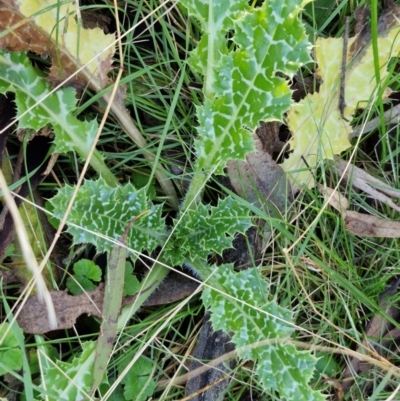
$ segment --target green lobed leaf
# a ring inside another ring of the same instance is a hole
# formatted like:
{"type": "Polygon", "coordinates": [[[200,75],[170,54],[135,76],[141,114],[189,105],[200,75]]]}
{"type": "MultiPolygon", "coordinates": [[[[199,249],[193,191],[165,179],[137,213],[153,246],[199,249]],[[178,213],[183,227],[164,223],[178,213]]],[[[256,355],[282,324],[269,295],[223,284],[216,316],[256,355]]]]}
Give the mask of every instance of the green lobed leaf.
{"type": "Polygon", "coordinates": [[[45,379],[41,386],[44,391],[42,397],[47,396],[45,400],[56,401],[72,401],[86,399],[85,393],[87,394],[89,390],[93,379],[92,375],[92,371],[94,360],[94,356],[95,342],[91,341],[87,341],[82,344],[82,352],[78,357],[74,357],[72,362],[67,362],[57,361],[55,366],[50,367],[42,377],[45,379]]]}
{"type": "MultiPolygon", "coordinates": [[[[192,51],[189,61],[191,67],[201,73],[205,74],[208,65],[218,64],[220,57],[228,52],[226,37],[228,31],[233,28],[233,19],[240,12],[248,8],[248,0],[240,0],[236,1],[226,0],[211,2],[184,0],[180,1],[187,9],[190,15],[194,16],[200,21],[203,33],[202,37],[195,50],[192,51]]],[[[210,78],[207,75],[205,79],[210,78]]]]}
{"type": "Polygon", "coordinates": [[[73,270],[76,275],[79,275],[84,276],[91,280],[99,282],[101,279],[101,271],[100,267],[95,264],[92,260],[84,259],[82,259],[74,263],[73,270]]]}
{"type": "Polygon", "coordinates": [[[101,279],[101,275],[102,273],[100,267],[96,265],[93,261],[86,259],[81,259],[74,264],[73,269],[74,273],[73,277],[68,277],[66,285],[71,294],[76,295],[80,294],[84,291],[92,291],[96,289],[97,285],[94,284],[93,281],[99,282],[101,279]]]}
{"type": "MultiPolygon", "coordinates": [[[[126,400],[144,401],[153,395],[156,385],[155,381],[152,379],[152,375],[154,367],[154,363],[147,357],[141,356],[134,364],[122,380],[122,384],[124,385],[124,396],[126,400]]],[[[121,375],[128,361],[125,363],[119,365],[118,370],[121,375]]]]}
{"type": "Polygon", "coordinates": [[[55,133],[56,152],[65,153],[75,149],[82,148],[88,152],[94,140],[98,126],[96,121],[86,122],[78,120],[74,115],[77,101],[75,88],[70,87],[61,89],[46,97],[52,90],[51,84],[46,81],[44,73],[32,66],[25,52],[9,53],[0,49],[0,93],[14,92],[16,96],[15,100],[17,106],[18,128],[29,128],[39,130],[47,125],[53,126],[55,133]],[[31,111],[23,115],[27,110],[34,106],[31,111]]]}
{"type": "MultiPolygon", "coordinates": [[[[17,371],[22,369],[23,363],[23,352],[19,345],[18,340],[12,330],[9,328],[10,324],[4,321],[0,326],[0,338],[1,340],[8,329],[8,332],[4,339],[0,344],[0,361],[3,366],[7,367],[7,370],[1,367],[0,368],[0,376],[10,372],[11,371],[17,371]]],[[[21,331],[21,335],[23,338],[22,330],[19,328],[17,329],[21,331]]]]}
{"type": "MultiPolygon", "coordinates": [[[[15,101],[17,108],[18,128],[29,128],[37,131],[46,126],[52,126],[55,134],[54,142],[55,146],[55,152],[64,153],[74,150],[85,160],[94,141],[98,127],[97,120],[81,121],[74,115],[77,101],[75,89],[71,87],[60,89],[50,95],[53,88],[47,80],[44,73],[32,65],[25,52],[14,52],[8,53],[4,50],[0,50],[0,93],[5,94],[9,92],[15,93],[15,101]]],[[[116,184],[115,178],[105,165],[99,152],[95,151],[90,164],[112,184],[116,184]]]]}
{"type": "Polygon", "coordinates": [[[237,9],[246,9],[243,2],[231,2],[225,1],[196,2],[182,1],[193,15],[201,21],[204,32],[202,39],[191,61],[193,67],[205,75],[204,91],[206,99],[203,105],[197,108],[199,124],[198,130],[199,138],[196,142],[198,160],[197,169],[212,170],[221,175],[227,161],[231,159],[245,160],[246,154],[254,150],[252,135],[260,121],[281,120],[284,112],[291,106],[291,91],[282,73],[290,77],[304,64],[311,61],[308,41],[298,15],[302,8],[303,0],[279,0],[265,1],[260,8],[254,8],[238,14],[237,9]],[[232,31],[232,51],[225,51],[226,33],[228,29],[232,31]]]}
{"type": "Polygon", "coordinates": [[[165,257],[169,259],[173,265],[178,265],[182,263],[186,260],[204,259],[205,260],[210,253],[215,252],[221,255],[224,249],[232,247],[232,241],[235,234],[239,232],[244,233],[251,225],[251,221],[249,217],[249,210],[244,206],[235,201],[232,197],[229,196],[224,199],[219,201],[217,206],[213,207],[209,205],[200,204],[196,205],[196,209],[188,209],[183,219],[177,223],[173,238],[167,244],[165,250],[166,250],[165,257]]]}
{"type": "Polygon", "coordinates": [[[313,376],[317,360],[309,351],[299,351],[294,345],[289,342],[282,344],[277,344],[259,348],[257,354],[258,363],[256,369],[256,371],[262,381],[264,388],[270,388],[276,391],[287,400],[323,401],[327,398],[321,392],[313,390],[308,383],[313,376]]]}
{"type": "Polygon", "coordinates": [[[205,306],[211,310],[211,319],[214,329],[234,333],[232,339],[238,349],[239,356],[245,358],[258,361],[256,370],[265,388],[277,391],[287,400],[296,400],[321,401],[326,398],[320,393],[312,390],[308,383],[312,376],[317,360],[310,352],[297,350],[290,342],[290,336],[294,330],[292,323],[292,313],[278,305],[275,301],[266,302],[268,285],[259,275],[255,269],[250,269],[237,273],[233,271],[232,265],[218,266],[212,280],[218,281],[218,287],[223,293],[206,287],[203,292],[203,301],[205,306]],[[266,346],[249,347],[269,338],[278,340],[266,346]]]}
{"type": "MultiPolygon", "coordinates": [[[[67,230],[72,235],[74,243],[93,243],[99,251],[111,251],[113,244],[109,239],[119,240],[128,224],[135,217],[139,217],[133,223],[128,235],[127,246],[138,252],[144,249],[150,252],[158,246],[165,235],[165,222],[161,216],[162,205],[155,206],[147,200],[145,189],[136,190],[130,183],[116,188],[109,187],[104,180],[101,178],[95,181],[86,180],[80,188],[68,219],[69,224],[67,230]]],[[[72,186],[65,185],[49,202],[52,206],[55,218],[61,220],[74,190],[72,186]]]]}
{"type": "Polygon", "coordinates": [[[74,277],[68,277],[67,280],[66,285],[70,293],[74,295],[78,295],[81,294],[86,291],[93,291],[98,287],[93,283],[94,282],[83,276],[77,275],[72,276],[74,277]]]}

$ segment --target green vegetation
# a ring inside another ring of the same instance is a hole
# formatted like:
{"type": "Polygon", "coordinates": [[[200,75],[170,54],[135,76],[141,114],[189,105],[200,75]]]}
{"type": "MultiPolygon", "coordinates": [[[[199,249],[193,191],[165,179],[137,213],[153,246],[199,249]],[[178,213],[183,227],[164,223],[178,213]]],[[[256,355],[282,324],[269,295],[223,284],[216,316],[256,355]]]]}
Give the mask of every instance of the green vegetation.
{"type": "MultiPolygon", "coordinates": [[[[0,396],[20,392],[20,400],[177,400],[186,397],[178,378],[186,373],[185,364],[190,357],[199,332],[200,321],[206,309],[215,330],[226,331],[237,350],[228,357],[237,361],[229,372],[230,380],[218,397],[240,401],[249,392],[266,400],[325,400],[331,394],[347,399],[376,399],[395,397],[400,378],[396,353],[389,345],[381,357],[362,346],[366,333],[375,346],[388,330],[373,332],[366,325],[370,320],[380,318],[380,328],[398,327],[393,307],[399,302],[396,287],[399,239],[354,235],[340,212],[330,205],[321,188],[336,188],[349,201],[349,209],[397,221],[399,210],[395,199],[399,197],[398,131],[382,116],[390,101],[381,98],[388,86],[394,91],[399,89],[394,39],[384,68],[379,64],[376,0],[371,5],[372,38],[362,49],[370,45],[374,64],[369,65],[377,84],[360,108],[344,113],[338,121],[353,128],[362,127],[377,115],[381,119],[370,132],[352,137],[340,157],[391,187],[395,208],[382,198],[360,190],[351,175],[344,181],[332,160],[326,160],[326,142],[319,141],[312,165],[307,152],[298,157],[295,173],[306,171],[315,185],[299,185],[295,197],[285,193],[284,208],[266,202],[257,183],[258,175],[250,183],[240,176],[243,187],[250,186],[258,195],[258,203],[237,196],[222,178],[229,160],[242,161],[255,149],[253,133],[261,121],[283,121],[289,110],[296,110],[290,81],[296,81],[298,91],[308,78],[312,83],[308,91],[318,91],[323,85],[314,74],[310,42],[322,47],[316,38],[343,37],[346,16],[354,16],[356,7],[364,5],[321,0],[305,5],[301,0],[252,2],[227,0],[205,4],[199,1],[181,0],[171,10],[159,5],[155,0],[123,3],[117,11],[106,2],[82,6],[82,11],[98,13],[117,24],[123,36],[113,60],[123,62],[123,75],[105,65],[98,74],[92,70],[81,73],[86,84],[53,89],[56,78],[46,61],[27,51],[10,52],[1,40],[8,33],[4,22],[0,42],[0,92],[10,97],[13,92],[16,104],[16,126],[26,137],[46,127],[51,130],[52,142],[42,157],[52,153],[60,153],[51,173],[37,187],[47,206],[42,208],[26,176],[32,174],[28,160],[30,145],[27,138],[21,143],[9,132],[5,163],[16,164],[20,147],[25,158],[15,187],[28,183],[27,190],[42,215],[56,228],[65,229],[58,247],[51,252],[51,290],[67,289],[73,295],[101,289],[104,286],[99,315],[87,309],[74,327],[49,334],[23,334],[14,318],[24,296],[13,281],[2,285],[4,317],[0,327],[0,374],[5,390],[0,396]],[[193,293],[178,302],[147,308],[145,302],[163,290],[157,290],[172,268],[202,282],[203,288],[200,297],[193,293]],[[235,269],[233,263],[225,263],[226,252],[239,232],[244,235],[251,226],[257,226],[262,242],[261,254],[253,254],[249,237],[245,240],[250,255],[246,270],[235,269]],[[369,369],[357,371],[354,378],[345,371],[357,358],[369,363],[369,369]],[[106,74],[119,85],[103,84],[106,74]],[[191,89],[193,82],[202,85],[202,92],[191,89]],[[390,297],[381,295],[391,286],[390,297]]],[[[71,8],[50,34],[62,62],[68,47],[63,41],[70,29],[68,20],[76,18],[78,38],[84,25],[71,8]]],[[[338,111],[340,77],[334,77],[335,92],[325,103],[338,111]]],[[[4,270],[13,270],[12,244],[5,253],[4,270]]],[[[45,266],[50,245],[34,255],[45,266]]],[[[325,134],[323,117],[309,115],[325,134]]],[[[59,16],[63,6],[47,5],[59,16]]],[[[291,151],[287,151],[281,158],[287,166],[291,151]]],[[[48,51],[54,66],[56,52],[48,51]]],[[[349,74],[355,70],[354,64],[347,67],[349,74]]],[[[397,11],[389,0],[385,6],[397,11]]],[[[387,30],[396,29],[386,20],[387,30]]],[[[321,89],[319,103],[325,100],[321,89]]]]}

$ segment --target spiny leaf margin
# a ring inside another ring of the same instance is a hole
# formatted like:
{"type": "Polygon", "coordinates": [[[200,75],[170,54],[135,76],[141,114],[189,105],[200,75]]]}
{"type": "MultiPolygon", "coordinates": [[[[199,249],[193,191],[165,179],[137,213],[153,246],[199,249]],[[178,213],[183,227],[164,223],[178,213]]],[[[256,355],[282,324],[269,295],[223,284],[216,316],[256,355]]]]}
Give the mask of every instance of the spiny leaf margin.
{"type": "Polygon", "coordinates": [[[238,349],[239,357],[258,361],[256,370],[265,388],[277,391],[288,400],[322,401],[326,398],[319,392],[312,390],[308,383],[313,374],[317,359],[307,351],[299,351],[290,342],[290,337],[294,330],[292,322],[292,313],[288,310],[279,306],[275,301],[266,302],[268,283],[261,278],[256,269],[250,269],[235,273],[231,264],[217,267],[211,281],[218,282],[218,292],[207,286],[203,291],[202,297],[204,305],[211,311],[211,320],[214,330],[222,330],[226,332],[233,332],[232,340],[238,349]],[[266,339],[278,340],[266,346],[251,347],[266,339]]]}
{"type": "Polygon", "coordinates": [[[49,95],[52,90],[51,84],[47,82],[45,74],[38,69],[33,67],[25,52],[8,53],[0,49],[0,93],[14,92],[16,97],[18,124],[18,129],[29,128],[37,131],[49,124],[54,128],[55,136],[55,152],[66,153],[72,150],[76,150],[80,156],[85,157],[89,152],[94,141],[98,126],[97,121],[81,121],[74,116],[77,101],[75,88],[70,87],[59,90],[49,95]],[[29,112],[26,111],[33,106],[29,112]]]}
{"type": "Polygon", "coordinates": [[[189,62],[192,68],[205,75],[206,81],[213,77],[206,74],[207,66],[217,64],[222,54],[228,54],[226,36],[227,32],[235,26],[233,22],[239,14],[241,12],[249,9],[247,0],[239,0],[235,1],[227,0],[223,0],[214,2],[210,1],[209,2],[181,0],[181,2],[187,9],[189,14],[195,17],[200,21],[203,34],[197,46],[190,54],[189,62]]]}
{"type": "MultiPolygon", "coordinates": [[[[146,188],[137,190],[130,183],[113,188],[107,185],[104,179],[100,178],[96,181],[86,180],[79,190],[67,222],[72,224],[68,225],[67,231],[72,235],[74,243],[90,243],[96,246],[100,252],[111,251],[113,244],[108,238],[119,240],[129,222],[134,218],[140,215],[133,223],[128,235],[127,247],[139,252],[144,249],[150,252],[157,247],[165,236],[165,222],[161,215],[163,205],[154,205],[147,199],[146,188]]],[[[73,186],[66,185],[49,201],[53,209],[54,216],[57,220],[61,220],[74,190],[73,186]]]]}
{"type": "Polygon", "coordinates": [[[291,92],[286,81],[276,75],[278,71],[290,77],[304,64],[311,61],[309,53],[309,44],[298,15],[304,4],[303,0],[265,1],[262,6],[238,14],[235,8],[226,7],[220,19],[216,18],[221,8],[220,2],[190,2],[183,0],[182,4],[188,7],[190,13],[200,20],[205,34],[202,39],[199,49],[192,54],[191,65],[197,70],[202,69],[205,76],[204,92],[206,99],[203,105],[197,108],[199,124],[198,131],[199,136],[196,141],[197,161],[197,170],[212,170],[218,174],[222,174],[227,161],[231,159],[245,160],[246,154],[254,150],[252,135],[260,121],[281,120],[283,113],[287,111],[291,105],[291,92]],[[219,41],[226,42],[225,33],[228,28],[235,32],[233,39],[235,50],[228,53],[219,41]],[[218,28],[224,35],[209,34],[218,28]],[[215,16],[211,21],[203,22],[207,16],[215,16]],[[204,38],[208,39],[209,43],[205,43],[204,38]]]}
{"type": "Polygon", "coordinates": [[[48,368],[43,376],[44,382],[41,387],[46,390],[41,397],[51,401],[68,400],[74,400],[85,399],[84,391],[87,394],[93,379],[92,374],[94,359],[94,355],[95,341],[87,341],[82,343],[82,350],[81,354],[70,362],[57,361],[55,366],[48,368]]]}
{"type": "Polygon", "coordinates": [[[232,247],[232,242],[233,238],[236,233],[244,233],[251,225],[251,221],[249,215],[249,210],[229,196],[224,199],[219,201],[217,206],[198,204],[195,209],[188,209],[185,214],[183,219],[179,221],[175,219],[175,229],[172,237],[165,248],[165,257],[170,261],[172,265],[179,265],[185,262],[197,260],[201,259],[206,260],[209,255],[213,251],[221,255],[224,250],[232,247]]]}

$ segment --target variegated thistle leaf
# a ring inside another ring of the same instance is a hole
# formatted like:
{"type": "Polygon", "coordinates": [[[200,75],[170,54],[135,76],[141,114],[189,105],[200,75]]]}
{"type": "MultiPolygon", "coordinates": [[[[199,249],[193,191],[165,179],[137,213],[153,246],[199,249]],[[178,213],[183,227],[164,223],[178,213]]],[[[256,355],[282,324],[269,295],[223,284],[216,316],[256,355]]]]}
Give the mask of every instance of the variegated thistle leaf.
{"type": "Polygon", "coordinates": [[[299,351],[290,342],[290,337],[294,330],[292,322],[292,313],[281,307],[274,301],[267,302],[267,282],[261,278],[255,269],[250,269],[235,273],[231,265],[216,267],[216,271],[212,278],[212,282],[218,282],[218,292],[208,287],[203,290],[203,301],[205,306],[211,310],[211,319],[214,329],[234,333],[232,339],[238,349],[238,353],[240,357],[257,361],[256,372],[260,377],[265,389],[269,389],[279,392],[280,396],[288,400],[322,401],[326,398],[319,392],[312,390],[308,384],[312,376],[317,359],[307,351],[299,351]],[[261,345],[264,340],[272,340],[268,345],[261,345]]]}
{"type": "MultiPolygon", "coordinates": [[[[191,66],[204,75],[204,104],[197,108],[199,125],[196,145],[197,157],[196,172],[208,174],[214,172],[221,175],[228,159],[244,160],[247,154],[253,150],[253,134],[260,121],[281,120],[283,115],[291,106],[291,92],[284,76],[290,77],[305,63],[310,62],[309,47],[303,27],[298,17],[304,3],[302,0],[266,0],[260,8],[248,7],[246,2],[226,0],[203,2],[199,0],[180,0],[199,21],[205,34],[190,59],[191,66]],[[227,37],[231,38],[233,43],[226,45],[227,37]]],[[[235,274],[231,266],[214,267],[214,273],[208,282],[215,290],[205,289],[203,295],[204,304],[212,311],[211,318],[214,328],[233,333],[232,340],[240,350],[240,356],[258,361],[257,371],[265,388],[274,390],[288,400],[324,400],[323,394],[312,390],[308,384],[317,361],[309,352],[297,350],[290,342],[290,337],[293,332],[292,314],[272,301],[268,303],[265,293],[267,283],[258,276],[256,268],[235,274]],[[270,339],[272,343],[263,347],[260,342],[270,339]]],[[[215,244],[209,241],[215,231],[205,228],[201,215],[211,218],[203,205],[188,206],[188,210],[173,233],[180,243],[174,241],[175,253],[180,249],[189,254],[200,276],[206,280],[209,270],[196,265],[196,256],[202,253],[201,257],[204,261],[208,255],[207,248],[219,252],[215,244]],[[185,225],[185,219],[190,220],[191,213],[197,217],[189,225],[185,225]]],[[[225,220],[233,215],[234,205],[233,200],[229,210],[225,209],[225,220]]],[[[219,250],[231,245],[224,234],[219,250]]],[[[195,197],[200,189],[192,184],[189,193],[195,197]]]]}
{"type": "MultiPolygon", "coordinates": [[[[45,74],[38,69],[33,67],[25,52],[9,53],[0,49],[0,93],[14,92],[17,109],[18,128],[29,128],[37,131],[48,125],[53,127],[55,136],[54,142],[56,146],[54,151],[58,153],[66,153],[74,150],[85,160],[94,141],[98,127],[97,120],[81,121],[74,114],[77,102],[75,89],[71,87],[58,90],[52,93],[52,86],[46,79],[45,74]]],[[[115,179],[105,165],[100,154],[95,152],[90,164],[110,183],[115,183],[115,179]]]]}
{"type": "Polygon", "coordinates": [[[220,200],[217,206],[213,207],[209,205],[200,204],[196,205],[196,209],[188,209],[181,221],[175,221],[175,229],[172,237],[167,244],[165,248],[165,257],[174,265],[179,265],[185,262],[197,260],[206,260],[208,256],[211,252],[215,252],[221,255],[224,249],[232,247],[232,241],[234,236],[237,232],[244,233],[251,225],[248,208],[240,204],[230,197],[220,200]]]}
{"type": "MultiPolygon", "coordinates": [[[[85,181],[79,191],[68,218],[68,226],[67,231],[72,235],[74,243],[90,243],[96,246],[99,252],[111,251],[113,244],[110,240],[119,240],[128,224],[134,217],[138,217],[133,223],[129,231],[126,243],[127,247],[139,252],[144,249],[150,252],[158,246],[165,237],[165,222],[161,216],[162,205],[153,206],[147,199],[145,189],[137,190],[130,183],[116,188],[109,187],[104,180],[100,178],[96,181],[85,181]]],[[[54,217],[60,221],[63,217],[67,206],[74,190],[72,186],[66,185],[49,201],[53,208],[54,217]]]]}
{"type": "Polygon", "coordinates": [[[88,152],[93,142],[97,129],[97,122],[94,120],[90,122],[84,122],[77,119],[72,113],[76,107],[77,100],[75,96],[76,92],[72,87],[59,90],[49,95],[52,90],[51,84],[46,81],[44,73],[32,66],[25,52],[8,53],[1,49],[0,54],[0,93],[14,92],[16,97],[18,128],[30,128],[38,131],[47,125],[53,126],[55,131],[56,152],[63,153],[76,149],[84,149],[88,152]]]}
{"type": "Polygon", "coordinates": [[[71,362],[56,361],[56,364],[47,369],[43,377],[43,382],[41,386],[44,395],[40,398],[52,401],[88,399],[88,396],[93,377],[94,350],[96,342],[92,341],[87,341],[82,343],[82,352],[78,357],[74,357],[71,362]]]}
{"type": "Polygon", "coordinates": [[[208,66],[212,67],[219,64],[222,55],[228,53],[226,35],[234,26],[233,19],[241,13],[249,8],[247,0],[236,0],[238,1],[224,0],[212,2],[190,1],[184,0],[180,2],[187,8],[189,14],[199,19],[203,33],[202,37],[197,46],[192,52],[189,60],[191,67],[204,74],[204,78],[212,88],[214,84],[212,80],[214,76],[211,71],[207,71],[208,66]]]}
{"type": "Polygon", "coordinates": [[[260,121],[281,120],[284,112],[288,110],[291,104],[291,91],[282,75],[291,76],[305,63],[311,61],[309,53],[309,44],[298,16],[303,4],[303,0],[277,0],[265,1],[260,8],[245,8],[243,1],[218,0],[205,2],[198,0],[181,0],[189,12],[201,21],[204,35],[190,60],[192,67],[203,73],[205,81],[203,90],[206,98],[204,104],[197,109],[199,124],[198,131],[199,137],[196,142],[197,160],[197,168],[222,174],[227,161],[231,159],[244,160],[247,153],[253,150],[252,135],[260,121]],[[227,50],[225,43],[228,30],[233,33],[232,43],[227,50]]]}

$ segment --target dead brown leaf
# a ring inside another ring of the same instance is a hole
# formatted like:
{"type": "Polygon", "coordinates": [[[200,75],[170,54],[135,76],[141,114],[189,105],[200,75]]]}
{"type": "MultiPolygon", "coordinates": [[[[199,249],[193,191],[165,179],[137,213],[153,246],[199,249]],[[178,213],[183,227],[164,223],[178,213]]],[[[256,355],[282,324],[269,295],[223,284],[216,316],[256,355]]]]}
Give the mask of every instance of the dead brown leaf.
{"type": "Polygon", "coordinates": [[[349,231],[355,235],[369,237],[400,238],[400,222],[387,220],[376,216],[368,215],[352,211],[347,211],[344,219],[345,221],[345,228],[349,231]]]}
{"type": "MultiPolygon", "coordinates": [[[[101,315],[104,293],[104,285],[99,285],[96,290],[75,296],[70,295],[63,291],[49,291],[54,305],[57,318],[57,329],[67,329],[72,327],[75,323],[77,318],[83,313],[100,317],[101,315]]],[[[51,331],[44,303],[39,300],[37,296],[30,296],[27,300],[17,318],[17,322],[24,332],[34,334],[42,334],[51,331]]]]}
{"type": "MultiPolygon", "coordinates": [[[[144,306],[153,306],[169,304],[186,297],[192,294],[199,287],[199,282],[181,274],[175,272],[171,272],[167,277],[160,285],[157,289],[144,304],[144,306]]],[[[124,300],[123,303],[124,306],[124,300]]]]}
{"type": "Polygon", "coordinates": [[[342,194],[335,190],[329,188],[325,188],[320,185],[319,188],[321,192],[330,205],[340,212],[345,223],[345,228],[350,232],[355,235],[366,237],[400,238],[400,222],[384,219],[376,216],[364,214],[353,211],[346,210],[344,206],[348,207],[348,202],[342,194]]]}
{"type": "MultiPolygon", "coordinates": [[[[285,208],[286,202],[291,196],[291,192],[289,189],[289,184],[282,169],[272,158],[272,152],[276,151],[279,144],[277,131],[280,127],[276,124],[270,123],[265,123],[258,131],[258,135],[254,135],[254,138],[256,151],[248,154],[246,157],[246,162],[230,160],[227,164],[227,172],[232,186],[236,193],[249,202],[273,215],[281,213],[285,208]]],[[[262,228],[264,244],[256,245],[255,248],[262,248],[271,236],[272,232],[269,225],[265,224],[265,220],[260,220],[257,225],[262,228]]]]}
{"type": "Polygon", "coordinates": [[[205,365],[207,361],[214,360],[229,352],[234,351],[235,347],[231,341],[231,337],[226,333],[220,330],[214,332],[209,317],[208,311],[205,316],[205,321],[200,331],[197,342],[192,354],[193,359],[188,361],[188,369],[189,379],[186,384],[185,391],[185,399],[193,401],[213,401],[219,399],[223,399],[223,395],[230,382],[229,375],[236,364],[236,359],[229,362],[222,363],[207,371],[200,375],[192,374],[197,369],[205,365]]]}
{"type": "Polygon", "coordinates": [[[390,206],[393,210],[400,211],[400,207],[396,204],[393,201],[389,196],[400,198],[400,191],[383,182],[372,176],[365,171],[353,165],[349,166],[347,162],[340,160],[336,163],[335,167],[339,175],[343,176],[345,178],[355,187],[370,195],[372,198],[382,202],[390,206]]]}
{"type": "Polygon", "coordinates": [[[25,50],[33,52],[39,55],[46,56],[50,51],[50,45],[47,36],[20,14],[13,1],[12,0],[6,5],[3,3],[0,7],[0,28],[2,35],[0,38],[0,47],[9,51],[15,52],[25,50]]]}
{"type": "Polygon", "coordinates": [[[254,136],[256,151],[251,153],[246,156],[246,162],[227,161],[227,171],[232,186],[237,193],[249,202],[263,207],[268,201],[275,205],[278,210],[283,210],[288,195],[287,186],[288,185],[283,171],[277,163],[272,159],[271,152],[275,149],[276,141],[276,135],[272,133],[270,138],[254,136]]]}
{"type": "MultiPolygon", "coordinates": [[[[371,42],[371,30],[369,22],[370,16],[370,10],[366,7],[358,7],[354,14],[356,22],[354,29],[356,39],[348,51],[352,58],[363,49],[371,42]]],[[[392,0],[382,0],[383,8],[378,20],[378,32],[381,33],[388,31],[394,26],[398,24],[400,13],[400,7],[392,0]]]]}
{"type": "MultiPolygon", "coordinates": [[[[93,291],[74,296],[68,294],[64,291],[50,291],[54,306],[57,318],[57,330],[62,329],[69,329],[75,324],[78,317],[83,314],[91,315],[99,317],[102,316],[104,293],[104,286],[102,283],[93,291]]],[[[167,277],[157,290],[144,304],[144,306],[152,306],[171,303],[190,295],[195,291],[199,284],[192,280],[181,275],[174,273],[167,277]]],[[[26,333],[37,334],[42,334],[51,331],[46,310],[46,306],[35,296],[31,296],[27,300],[17,317],[17,321],[19,325],[26,333]]],[[[123,297],[122,306],[131,304],[136,300],[136,295],[123,297]]]]}

